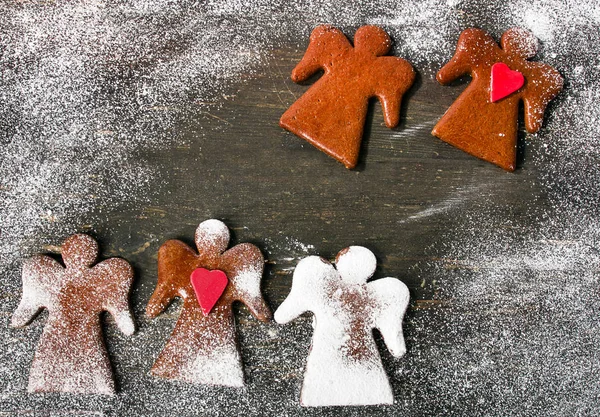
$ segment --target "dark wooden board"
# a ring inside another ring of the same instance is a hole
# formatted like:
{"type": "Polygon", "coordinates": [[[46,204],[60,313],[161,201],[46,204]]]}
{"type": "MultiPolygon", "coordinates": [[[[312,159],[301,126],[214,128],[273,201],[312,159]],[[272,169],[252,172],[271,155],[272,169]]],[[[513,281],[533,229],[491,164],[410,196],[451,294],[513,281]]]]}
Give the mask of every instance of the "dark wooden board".
{"type": "MultiPolygon", "coordinates": [[[[455,232],[470,222],[476,235],[477,214],[493,210],[495,219],[507,219],[498,229],[514,236],[514,241],[537,230],[539,215],[551,215],[555,209],[540,181],[545,164],[532,162],[531,155],[540,151],[541,142],[521,134],[523,152],[518,170],[511,174],[467,155],[430,135],[431,128],[469,81],[464,79],[449,87],[442,87],[434,80],[435,66],[418,66],[418,80],[404,101],[400,126],[391,130],[385,127],[379,103],[372,100],[358,169],[351,171],[277,125],[284,110],[309,87],[292,83],[289,74],[302,55],[304,39],[289,39],[270,53],[259,72],[247,75],[230,87],[232,98],[185,113],[172,132],[182,145],[166,149],[140,150],[139,161],[161,168],[161,184],[149,203],[115,208],[101,203],[89,215],[94,224],[82,223],[78,229],[98,237],[104,256],[120,256],[131,262],[137,273],[131,300],[139,327],[137,334],[129,338],[117,333],[112,319],[107,317],[107,341],[120,391],[115,398],[29,395],[24,391],[29,363],[44,322],[43,317],[26,330],[7,329],[10,316],[21,295],[17,284],[3,294],[2,323],[5,350],[3,365],[12,369],[18,380],[7,381],[0,403],[0,415],[127,415],[406,415],[521,415],[544,415],[544,410],[559,410],[551,396],[567,399],[570,391],[547,387],[527,388],[528,400],[518,395],[502,396],[497,386],[484,387],[494,379],[472,377],[477,389],[468,389],[468,382],[447,376],[454,363],[444,363],[444,350],[480,338],[477,327],[522,320],[524,336],[536,329],[529,307],[506,312],[464,309],[455,304],[452,288],[478,272],[470,263],[448,255],[447,247],[457,244],[455,232]],[[169,334],[180,311],[177,303],[155,321],[146,319],[143,312],[156,282],[156,253],[166,239],[177,238],[191,243],[197,223],[209,218],[220,218],[232,228],[232,243],[251,242],[259,246],[267,259],[264,287],[265,298],[275,310],[290,290],[293,268],[300,258],[314,253],[332,259],[339,250],[350,245],[366,245],[376,254],[379,264],[375,277],[396,276],[409,286],[412,301],[404,322],[408,351],[402,359],[393,359],[378,336],[378,344],[397,399],[395,406],[339,409],[301,409],[297,403],[311,332],[309,316],[285,326],[259,324],[242,306],[237,315],[248,386],[245,390],[189,386],[152,379],[147,372],[169,334]],[[16,351],[21,352],[11,364],[10,357],[16,351]],[[470,326],[455,325],[465,320],[470,326]]],[[[506,369],[506,390],[518,389],[519,368],[529,365],[496,351],[497,369],[506,369]]],[[[40,238],[40,250],[48,250],[41,242],[60,243],[67,233],[40,238]]],[[[576,402],[572,408],[560,407],[575,414],[590,412],[586,404],[576,402]]],[[[512,273],[521,275],[526,283],[532,270],[518,265],[512,273]]],[[[478,362],[477,350],[464,353],[478,362]]],[[[9,279],[18,281],[18,264],[9,279]]],[[[581,273],[596,273],[595,265],[581,273]]],[[[532,385],[542,384],[541,379],[527,381],[532,385]]],[[[551,106],[550,112],[560,105],[560,99],[551,106]]]]}

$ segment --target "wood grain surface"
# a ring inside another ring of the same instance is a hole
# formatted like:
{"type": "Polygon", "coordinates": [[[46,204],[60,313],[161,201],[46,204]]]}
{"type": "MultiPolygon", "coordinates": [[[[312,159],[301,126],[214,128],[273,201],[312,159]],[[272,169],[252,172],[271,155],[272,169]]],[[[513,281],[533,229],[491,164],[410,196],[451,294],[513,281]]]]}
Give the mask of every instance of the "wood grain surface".
{"type": "MultiPolygon", "coordinates": [[[[288,76],[302,55],[307,39],[288,38],[268,54],[257,72],[243,76],[225,93],[229,96],[208,106],[195,103],[179,118],[180,108],[155,108],[147,112],[174,112],[177,122],[171,133],[181,144],[167,150],[141,149],[136,156],[142,163],[160,167],[161,178],[156,195],[147,203],[115,208],[100,202],[77,230],[90,233],[99,240],[103,257],[120,256],[131,262],[137,272],[131,299],[139,331],[131,338],[118,334],[110,317],[104,329],[119,391],[115,398],[28,395],[24,389],[29,365],[46,313],[25,331],[6,328],[21,293],[17,285],[3,293],[2,322],[6,359],[16,351],[22,352],[14,363],[3,362],[13,371],[0,399],[0,416],[127,415],[416,415],[541,415],[553,407],[552,396],[568,397],[568,391],[539,388],[525,403],[519,395],[499,395],[497,387],[484,388],[491,379],[455,380],[453,384],[436,385],[445,349],[479,337],[476,329],[487,326],[490,313],[501,316],[494,323],[524,321],[523,338],[527,338],[536,304],[505,311],[465,310],[455,303],[452,286],[479,272],[473,264],[450,256],[447,247],[458,244],[456,230],[461,229],[460,239],[465,239],[465,223],[476,237],[480,213],[494,212],[498,230],[514,237],[514,242],[537,229],[540,216],[552,215],[555,209],[540,179],[552,157],[534,164],[530,156],[543,151],[541,138],[526,137],[520,124],[519,167],[511,174],[459,151],[431,135],[431,128],[464,88],[468,78],[444,88],[434,80],[435,65],[417,65],[417,81],[403,102],[400,126],[391,130],[385,127],[379,102],[371,101],[358,168],[352,171],[278,126],[279,117],[317,78],[303,85],[294,84],[288,76]],[[408,353],[401,359],[393,359],[378,335],[377,341],[395,393],[396,405],[385,407],[302,409],[298,404],[303,369],[311,339],[310,315],[285,326],[259,323],[242,307],[235,309],[248,386],[243,390],[194,386],[157,380],[147,373],[172,329],[181,305],[176,303],[154,321],[143,315],[157,278],[157,250],[163,242],[174,237],[192,245],[196,225],[207,218],[221,219],[232,229],[232,244],[251,242],[261,249],[267,260],[263,289],[267,301],[275,310],[289,292],[294,266],[304,256],[315,254],[332,259],[340,249],[350,245],[365,245],[377,255],[378,268],[374,277],[397,276],[410,288],[411,302],[404,322],[408,353]],[[463,319],[470,326],[452,327],[463,319]],[[479,386],[471,391],[469,382],[479,386]]],[[[529,365],[499,349],[494,353],[499,369],[507,369],[506,390],[518,390],[518,370],[529,365]]],[[[61,235],[45,236],[39,243],[40,252],[53,252],[43,241],[58,246],[69,231],[61,235]]],[[[574,415],[591,413],[590,403],[576,403],[570,410],[574,415]]],[[[524,283],[534,271],[517,264],[511,274],[522,275],[524,283]]],[[[563,95],[549,106],[551,115],[562,103],[563,95]]],[[[18,264],[9,279],[18,280],[18,264]]],[[[542,384],[542,380],[528,380],[526,384],[542,384]]],[[[583,273],[598,271],[595,264],[583,273]]]]}

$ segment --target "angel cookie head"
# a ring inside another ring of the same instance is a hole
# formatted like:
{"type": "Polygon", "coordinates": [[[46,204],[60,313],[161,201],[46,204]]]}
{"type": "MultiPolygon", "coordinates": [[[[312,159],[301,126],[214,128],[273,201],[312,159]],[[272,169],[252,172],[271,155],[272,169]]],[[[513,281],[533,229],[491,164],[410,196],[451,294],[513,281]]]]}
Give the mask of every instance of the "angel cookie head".
{"type": "Polygon", "coordinates": [[[240,387],[244,382],[242,363],[236,340],[235,320],[231,306],[236,300],[244,303],[255,317],[264,322],[271,320],[271,313],[262,296],[260,288],[264,265],[264,259],[259,249],[251,244],[243,243],[227,249],[230,237],[229,229],[222,221],[211,219],[201,223],[196,230],[195,241],[198,252],[179,240],[169,240],[162,245],[158,254],[158,280],[156,288],[147,306],[146,313],[151,318],[158,316],[177,296],[183,300],[182,312],[170,337],[151,369],[151,374],[159,377],[201,384],[233,386],[240,387]]]}
{"type": "Polygon", "coordinates": [[[18,327],[27,325],[43,307],[49,310],[48,319],[36,350],[29,376],[28,392],[65,392],[87,394],[111,394],[115,391],[109,359],[104,343],[100,321],[100,312],[107,311],[113,316],[120,330],[129,336],[135,329],[133,319],[129,309],[128,298],[134,272],[127,261],[117,258],[111,258],[94,265],[98,254],[98,244],[91,236],[79,234],[70,237],[64,242],[61,252],[64,266],[50,256],[38,255],[25,261],[22,269],[23,291],[22,299],[12,318],[11,326],[18,327]]]}
{"type": "Polygon", "coordinates": [[[369,249],[358,246],[351,246],[338,253],[335,267],[323,258],[312,256],[302,259],[298,264],[294,273],[291,292],[274,314],[278,323],[287,323],[307,311],[314,313],[314,334],[305,372],[300,401],[303,406],[368,405],[393,403],[393,394],[382,364],[373,335],[373,329],[379,329],[392,355],[401,357],[406,351],[402,330],[402,321],[409,302],[409,289],[396,278],[385,278],[367,282],[376,270],[376,258],[369,249]]]}
{"type": "Polygon", "coordinates": [[[545,110],[548,104],[562,89],[563,79],[556,69],[544,63],[528,61],[537,54],[538,42],[531,32],[519,28],[511,28],[501,36],[500,47],[488,33],[478,29],[466,29],[460,35],[454,56],[437,74],[438,81],[442,84],[448,84],[464,74],[470,74],[473,80],[447,111],[433,129],[432,134],[452,145],[470,154],[499,166],[507,171],[513,171],[516,167],[519,103],[523,101],[526,130],[530,133],[535,133],[541,128],[545,110]]]}

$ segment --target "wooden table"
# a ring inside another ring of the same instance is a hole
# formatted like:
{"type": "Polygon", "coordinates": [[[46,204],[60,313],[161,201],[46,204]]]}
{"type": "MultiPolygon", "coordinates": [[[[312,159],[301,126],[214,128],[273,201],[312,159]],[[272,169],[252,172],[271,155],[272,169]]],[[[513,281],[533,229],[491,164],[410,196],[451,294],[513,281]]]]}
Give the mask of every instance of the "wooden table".
{"type": "MultiPolygon", "coordinates": [[[[404,101],[400,126],[391,130],[385,127],[379,103],[371,100],[359,166],[351,171],[278,126],[279,117],[308,87],[291,82],[289,73],[302,56],[307,39],[288,38],[268,53],[257,69],[226,88],[228,96],[207,106],[191,102],[171,133],[180,144],[167,149],[140,149],[138,158],[146,164],[160,167],[161,179],[147,203],[114,208],[101,202],[78,229],[98,237],[104,256],[121,256],[132,263],[137,274],[131,299],[139,329],[131,338],[118,333],[111,318],[106,319],[107,342],[120,392],[115,398],[28,395],[25,390],[28,369],[44,320],[39,319],[26,330],[3,329],[3,385],[0,415],[251,415],[548,415],[587,414],[598,407],[598,344],[577,353],[590,368],[569,372],[573,385],[552,385],[552,367],[560,366],[555,378],[565,378],[563,356],[540,358],[545,370],[536,371],[535,351],[548,352],[538,345],[541,325],[554,317],[545,310],[543,299],[534,297],[530,303],[500,305],[521,290],[503,286],[516,280],[500,280],[491,294],[484,285],[480,300],[460,300],[468,287],[485,281],[485,276],[518,276],[524,291],[534,291],[540,284],[536,267],[516,262],[513,269],[480,259],[482,243],[489,237],[489,252],[500,257],[511,249],[496,245],[524,245],[543,234],[547,217],[555,213],[558,191],[546,188],[547,167],[561,156],[550,153],[539,159],[548,131],[529,139],[520,126],[520,162],[516,173],[508,173],[459,151],[429,134],[433,126],[466,85],[467,78],[449,87],[442,87],[433,79],[438,64],[417,64],[418,79],[404,101]],[[406,356],[394,360],[378,335],[377,341],[397,399],[395,406],[339,409],[301,409],[298,398],[311,335],[311,316],[306,316],[286,326],[258,323],[243,306],[236,309],[247,382],[246,390],[195,386],[157,380],[147,375],[151,364],[170,334],[181,307],[177,302],[155,321],[146,319],[143,312],[156,282],[158,248],[166,240],[175,237],[191,244],[197,223],[209,218],[220,218],[232,228],[232,243],[250,242],[259,246],[267,259],[263,294],[274,310],[289,292],[294,267],[301,258],[314,253],[332,259],[339,250],[350,245],[368,246],[376,255],[379,263],[375,277],[394,276],[408,284],[412,301],[405,319],[406,356]],[[585,381],[596,385],[587,392],[580,384],[585,381]]],[[[21,294],[16,284],[4,295],[3,324],[7,324],[21,294]]],[[[555,275],[566,280],[597,272],[597,264],[591,263],[579,271],[557,270],[555,275]]],[[[550,329],[571,339],[580,328],[567,321],[551,323],[550,329]]],[[[461,23],[466,28],[487,12],[473,5],[461,23]]],[[[569,89],[548,108],[551,115],[563,104],[569,89]]],[[[58,245],[66,234],[39,238],[58,245]]],[[[14,265],[10,280],[18,280],[18,265],[14,265]]],[[[597,200],[597,187],[584,193],[597,200]]],[[[535,240],[541,251],[548,247],[540,239],[535,240]]],[[[168,108],[144,111],[179,112],[168,108]]],[[[589,312],[598,312],[598,305],[589,305],[589,312]]],[[[497,38],[500,29],[489,26],[497,38]]],[[[355,26],[343,29],[353,35],[355,26]]]]}

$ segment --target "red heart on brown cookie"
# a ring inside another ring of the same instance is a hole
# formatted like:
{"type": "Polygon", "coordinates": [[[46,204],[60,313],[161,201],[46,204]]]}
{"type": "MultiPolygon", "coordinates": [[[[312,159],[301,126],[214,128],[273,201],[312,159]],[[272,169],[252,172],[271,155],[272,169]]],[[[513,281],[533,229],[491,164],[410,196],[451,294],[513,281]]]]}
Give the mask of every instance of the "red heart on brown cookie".
{"type": "Polygon", "coordinates": [[[228,279],[225,273],[220,270],[210,270],[203,268],[197,268],[192,273],[190,277],[191,283],[201,308],[204,315],[207,316],[210,312],[223,293],[228,283],[228,279]]]}
{"type": "Polygon", "coordinates": [[[496,102],[520,89],[524,83],[524,77],[522,73],[518,71],[512,70],[504,63],[498,62],[493,65],[491,69],[491,85],[490,98],[491,102],[496,102]]]}

